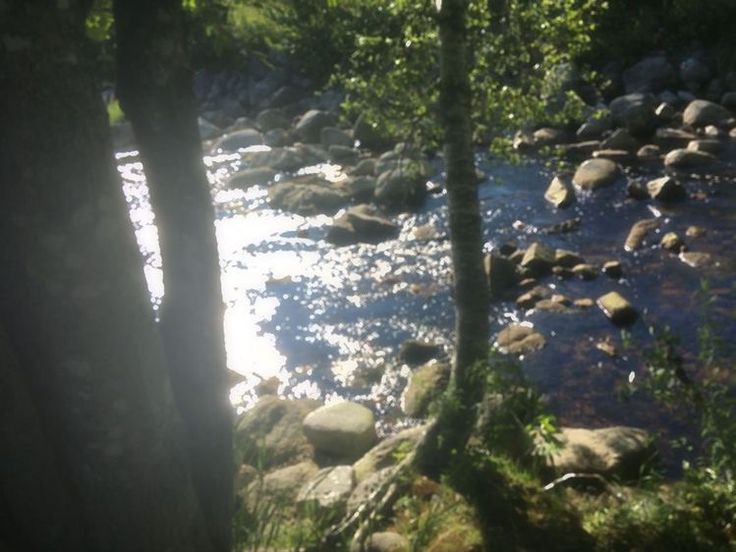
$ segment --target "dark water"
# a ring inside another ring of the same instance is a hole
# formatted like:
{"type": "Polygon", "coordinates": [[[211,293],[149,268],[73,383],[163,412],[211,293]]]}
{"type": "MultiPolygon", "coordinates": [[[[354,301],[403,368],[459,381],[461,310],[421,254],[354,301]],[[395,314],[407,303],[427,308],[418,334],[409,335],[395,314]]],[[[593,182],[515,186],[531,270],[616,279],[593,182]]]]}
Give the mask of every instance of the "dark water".
{"type": "MultiPolygon", "coordinates": [[[[450,286],[450,254],[446,223],[446,194],[432,196],[418,213],[398,217],[402,230],[398,239],[380,244],[336,248],[323,240],[330,217],[305,218],[269,210],[264,189],[254,187],[246,192],[225,190],[222,181],[241,165],[238,155],[205,158],[214,188],[224,298],[227,306],[225,324],[229,367],[248,378],[233,389],[232,401],[246,407],[254,401],[253,387],[263,378],[278,376],[283,396],[358,399],[373,407],[385,428],[409,422],[401,418],[399,396],[410,370],[396,360],[398,345],[406,339],[417,338],[441,342],[450,353],[454,315],[450,286]]],[[[640,350],[652,344],[647,327],[668,325],[681,340],[686,369],[696,376],[697,331],[702,322],[701,280],[708,279],[715,300],[711,318],[728,345],[736,339],[736,182],[734,164],[723,163],[720,177],[688,177],[683,180],[692,198],[670,207],[627,199],[623,182],[580,199],[572,208],[557,211],[542,198],[552,173],[535,160],[517,167],[481,156],[478,164],[489,176],[480,187],[487,249],[509,242],[524,246],[536,241],[577,252],[594,265],[613,259],[621,260],[626,275],[619,282],[603,276],[591,281],[549,277],[540,282],[572,299],[596,297],[616,289],[633,303],[642,315],[632,329],[632,346],[622,351],[620,333],[596,307],[565,313],[519,311],[511,298],[492,305],[493,333],[512,321],[529,321],[548,339],[546,347],[521,359],[527,376],[544,392],[562,424],[592,427],[620,424],[657,428],[664,439],[688,429],[687,420],[654,405],[645,393],[635,393],[626,400],[620,397],[645,374],[640,350]],[[694,251],[711,253],[714,262],[706,268],[692,268],[658,246],[627,254],[622,245],[633,222],[657,215],[664,221],[662,232],[677,231],[694,251]],[[546,234],[543,228],[575,216],[583,220],[577,232],[546,234]],[[595,348],[595,344],[608,336],[621,352],[614,359],[595,348]],[[706,236],[696,239],[683,238],[689,225],[706,227],[706,236]]],[[[163,295],[156,232],[140,167],[134,157],[120,157],[120,169],[142,252],[147,258],[147,275],[154,303],[163,295]]],[[[630,177],[660,177],[662,168],[636,167],[630,177]]]]}

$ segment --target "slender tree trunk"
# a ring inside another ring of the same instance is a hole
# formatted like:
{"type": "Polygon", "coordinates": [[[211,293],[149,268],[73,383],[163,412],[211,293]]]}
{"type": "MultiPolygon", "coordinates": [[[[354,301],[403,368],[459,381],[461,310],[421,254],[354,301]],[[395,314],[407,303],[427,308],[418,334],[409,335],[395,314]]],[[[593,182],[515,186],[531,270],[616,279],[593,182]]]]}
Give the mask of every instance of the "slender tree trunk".
{"type": "Polygon", "coordinates": [[[125,114],[131,120],[143,161],[157,223],[163,264],[165,295],[160,313],[160,325],[176,400],[186,423],[195,486],[204,512],[212,541],[218,551],[229,551],[232,483],[232,412],[229,404],[224,352],[223,316],[218,255],[214,227],[214,215],[202,155],[191,76],[185,44],[184,15],[180,0],[119,0],[114,3],[117,45],[118,93],[125,114]]]}
{"type": "Polygon", "coordinates": [[[421,469],[430,474],[440,473],[449,461],[452,451],[464,448],[474,424],[473,409],[481,398],[482,388],[471,377],[471,367],[487,358],[489,328],[488,313],[489,295],[483,266],[481,218],[475,169],[470,115],[471,99],[467,62],[465,17],[468,0],[436,0],[441,5],[437,16],[440,34],[440,109],[443,128],[450,231],[454,277],[456,321],[455,326],[455,347],[451,383],[455,401],[459,403],[460,410],[453,410],[454,415],[441,415],[418,454],[417,462],[421,469]]]}
{"type": "Polygon", "coordinates": [[[57,481],[49,489],[48,502],[32,486],[24,497],[3,484],[2,508],[26,523],[15,524],[0,541],[13,549],[18,539],[30,543],[17,549],[73,552],[209,552],[211,548],[189,469],[181,422],[176,408],[130,222],[113,159],[106,114],[82,53],[83,31],[78,2],[35,2],[6,0],[0,4],[0,172],[0,263],[4,285],[0,289],[0,324],[6,331],[2,385],[25,393],[28,404],[6,405],[18,431],[28,440],[28,448],[1,454],[20,470],[19,478],[57,481]],[[71,511],[40,514],[38,520],[50,519],[51,527],[39,522],[29,535],[29,512],[68,507],[71,511]],[[43,543],[55,532],[62,539],[50,547],[43,543]],[[11,357],[17,360],[17,369],[7,360],[11,357]],[[25,468],[18,459],[27,458],[25,468]]]}

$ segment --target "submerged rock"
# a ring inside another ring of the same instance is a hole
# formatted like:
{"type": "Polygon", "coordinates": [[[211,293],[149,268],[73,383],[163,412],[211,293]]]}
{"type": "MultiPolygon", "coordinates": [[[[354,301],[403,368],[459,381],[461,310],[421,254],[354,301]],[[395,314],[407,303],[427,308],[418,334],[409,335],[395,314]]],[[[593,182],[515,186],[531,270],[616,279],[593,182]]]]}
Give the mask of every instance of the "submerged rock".
{"type": "Polygon", "coordinates": [[[349,209],[346,213],[334,221],[333,225],[328,230],[326,241],[339,246],[343,246],[358,243],[377,243],[394,238],[398,235],[399,227],[387,219],[378,216],[376,210],[367,205],[359,205],[349,209]]]}
{"type": "Polygon", "coordinates": [[[496,345],[501,352],[508,354],[520,354],[535,351],[542,348],[546,342],[544,337],[530,326],[517,324],[511,324],[499,333],[496,338],[496,345]]]}
{"type": "Polygon", "coordinates": [[[303,425],[304,434],[316,450],[337,458],[355,460],[371,448],[377,438],[375,428],[374,414],[367,408],[354,402],[344,401],[323,406],[311,412],[304,418],[303,425]]]}
{"type": "Polygon", "coordinates": [[[233,174],[228,180],[227,183],[228,187],[233,188],[247,189],[248,188],[255,185],[264,185],[272,181],[277,173],[275,170],[267,167],[257,167],[243,170],[233,174]]]}

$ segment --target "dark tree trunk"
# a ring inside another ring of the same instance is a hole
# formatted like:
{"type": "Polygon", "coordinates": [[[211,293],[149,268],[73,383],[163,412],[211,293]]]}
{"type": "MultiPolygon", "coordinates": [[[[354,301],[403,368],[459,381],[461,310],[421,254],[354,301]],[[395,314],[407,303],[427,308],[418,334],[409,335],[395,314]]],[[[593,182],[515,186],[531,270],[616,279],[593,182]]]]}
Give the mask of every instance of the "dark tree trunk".
{"type": "Polygon", "coordinates": [[[426,447],[418,456],[418,463],[423,470],[431,474],[441,472],[446,465],[453,450],[462,450],[474,425],[473,408],[481,397],[482,387],[471,379],[471,367],[487,359],[489,329],[488,312],[489,296],[483,265],[481,219],[475,168],[470,115],[471,99],[465,38],[466,32],[465,19],[467,0],[442,0],[438,16],[441,66],[440,83],[440,108],[443,129],[450,232],[454,278],[456,320],[455,327],[455,353],[453,361],[451,388],[462,411],[453,416],[440,416],[426,443],[426,447]]]}
{"type": "Polygon", "coordinates": [[[213,210],[202,155],[191,76],[185,44],[184,15],[180,0],[123,0],[114,2],[117,46],[118,94],[125,114],[131,121],[144,164],[157,224],[163,264],[165,294],[160,313],[160,326],[176,401],[186,423],[194,481],[215,550],[229,551],[232,474],[232,424],[225,367],[223,328],[223,312],[213,210]]]}
{"type": "Polygon", "coordinates": [[[212,550],[189,469],[182,423],[177,412],[133,234],[113,159],[105,110],[83,56],[83,29],[78,2],[35,2],[7,0],[0,4],[0,119],[0,176],[0,263],[3,281],[0,291],[0,327],[4,328],[1,375],[3,392],[18,391],[9,402],[3,401],[3,433],[15,426],[17,447],[7,452],[3,440],[3,467],[12,464],[19,479],[10,483],[2,473],[0,505],[3,519],[16,520],[0,538],[5,547],[20,551],[105,552],[206,552],[212,550]],[[48,497],[35,485],[19,496],[17,484],[34,479],[49,482],[48,497]],[[28,517],[32,511],[39,512],[36,525],[28,517]]]}

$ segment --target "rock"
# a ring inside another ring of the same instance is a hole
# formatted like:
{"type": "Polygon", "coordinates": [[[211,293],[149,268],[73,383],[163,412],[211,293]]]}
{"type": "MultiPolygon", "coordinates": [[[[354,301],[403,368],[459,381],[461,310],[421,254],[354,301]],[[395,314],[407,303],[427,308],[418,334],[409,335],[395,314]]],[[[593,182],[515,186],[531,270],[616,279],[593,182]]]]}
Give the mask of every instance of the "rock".
{"type": "Polygon", "coordinates": [[[679,255],[679,259],[686,264],[694,268],[701,268],[710,265],[712,262],[712,258],[709,253],[689,251],[691,252],[681,252],[679,255]]]}
{"type": "Polygon", "coordinates": [[[367,205],[360,205],[351,208],[343,215],[334,221],[333,225],[329,229],[325,240],[339,246],[349,245],[357,243],[377,243],[397,237],[399,230],[398,226],[388,220],[377,215],[373,209],[367,205]]]}
{"type": "Polygon", "coordinates": [[[331,145],[328,149],[328,153],[330,161],[342,165],[354,165],[358,162],[359,156],[359,152],[351,147],[340,145],[331,145]]]}
{"type": "Polygon", "coordinates": [[[303,420],[303,430],[308,440],[316,450],[338,458],[350,460],[355,460],[371,448],[377,439],[373,413],[364,406],[352,402],[344,401],[323,406],[311,412],[303,420]]]}
{"type": "Polygon", "coordinates": [[[589,298],[579,298],[581,299],[576,299],[573,303],[576,307],[585,309],[592,308],[595,304],[593,300],[589,298]]]}
{"type": "Polygon", "coordinates": [[[599,139],[604,133],[612,128],[613,122],[610,114],[606,113],[596,117],[592,117],[580,126],[576,132],[577,138],[582,141],[599,139]]]}
{"type": "Polygon", "coordinates": [[[444,355],[444,348],[439,344],[429,342],[413,340],[407,340],[402,343],[399,349],[398,357],[401,362],[411,365],[419,365],[440,357],[444,355]]]}
{"type": "Polygon", "coordinates": [[[651,198],[660,201],[667,202],[683,200],[687,197],[687,193],[684,187],[672,178],[673,177],[666,176],[647,182],[647,190],[651,198]]]}
{"type": "Polygon", "coordinates": [[[667,232],[662,238],[660,242],[660,246],[664,249],[672,252],[679,253],[683,249],[685,245],[679,235],[674,232],[667,232]]]}
{"type": "Polygon", "coordinates": [[[553,275],[559,278],[563,279],[567,279],[571,278],[575,275],[570,268],[559,266],[554,266],[552,270],[553,275]]]}
{"type": "Polygon", "coordinates": [[[618,163],[626,163],[632,160],[634,156],[631,152],[624,150],[617,150],[607,149],[605,150],[600,150],[593,152],[592,157],[595,159],[606,159],[618,163]]]}
{"type": "Polygon", "coordinates": [[[308,162],[304,155],[304,150],[294,147],[288,147],[278,150],[272,150],[269,163],[272,168],[280,171],[292,173],[305,166],[309,163],[308,162]]]}
{"type": "Polygon", "coordinates": [[[531,309],[541,300],[551,295],[550,289],[537,286],[519,296],[516,300],[517,307],[524,309],[531,309]]]}
{"type": "Polygon", "coordinates": [[[680,65],[680,77],[683,82],[696,85],[701,85],[709,81],[712,75],[712,72],[706,63],[696,57],[692,56],[683,61],[680,65]]]}
{"type": "Polygon", "coordinates": [[[577,159],[590,157],[592,153],[600,148],[600,141],[592,140],[593,141],[588,141],[571,144],[568,144],[562,147],[564,156],[577,159]]]}
{"type": "Polygon", "coordinates": [[[559,436],[561,447],[552,453],[548,463],[559,474],[574,472],[591,473],[599,473],[605,475],[614,475],[625,478],[633,478],[640,475],[640,467],[653,456],[653,440],[647,432],[642,429],[620,426],[592,430],[588,429],[563,427],[559,436]]]}
{"type": "Polygon", "coordinates": [[[736,112],[736,91],[730,91],[732,92],[727,92],[723,95],[721,99],[721,103],[724,107],[732,112],[736,112]]]}
{"type": "Polygon", "coordinates": [[[331,146],[336,145],[343,146],[352,149],[355,141],[351,135],[341,129],[334,127],[325,127],[321,129],[320,140],[322,145],[328,148],[331,146]]]}
{"type": "Polygon", "coordinates": [[[320,142],[322,128],[335,125],[336,119],[333,114],[323,111],[313,109],[306,112],[299,120],[295,128],[295,133],[303,142],[310,143],[320,142]]]}
{"type": "Polygon", "coordinates": [[[649,193],[645,186],[641,182],[638,178],[627,182],[626,189],[626,193],[628,197],[637,200],[646,200],[650,198],[649,193]]]}
{"type": "MultiPolygon", "coordinates": [[[[724,140],[727,136],[726,132],[720,128],[714,125],[709,125],[704,128],[702,132],[705,140],[716,141],[724,140]]],[[[736,122],[736,119],[730,119],[725,125],[731,125],[730,121],[736,122]]]]}
{"type": "Polygon", "coordinates": [[[667,128],[660,128],[655,131],[654,141],[661,149],[670,150],[676,148],[685,148],[689,142],[698,138],[698,136],[690,132],[681,129],[667,128]]]}
{"type": "Polygon", "coordinates": [[[518,275],[515,264],[509,259],[491,254],[487,254],[484,259],[484,267],[492,299],[502,296],[503,292],[515,286],[518,281],[518,275]]]}
{"type": "Polygon", "coordinates": [[[689,142],[686,149],[694,151],[704,152],[716,156],[724,149],[723,143],[717,139],[700,139],[689,142]]]}
{"type": "Polygon", "coordinates": [[[623,271],[622,266],[620,262],[614,260],[605,262],[602,267],[602,272],[607,276],[616,279],[623,277],[623,271]]]}
{"type": "Polygon", "coordinates": [[[374,196],[376,184],[376,179],[371,176],[352,176],[342,183],[342,185],[351,201],[358,203],[365,203],[370,201],[374,196]]]}
{"type": "Polygon", "coordinates": [[[426,186],[426,178],[420,171],[399,168],[383,172],[378,178],[374,198],[377,203],[391,209],[400,210],[416,208],[422,205],[427,195],[426,186]]]}
{"type": "Polygon", "coordinates": [[[575,202],[575,194],[572,186],[568,179],[558,175],[551,182],[545,193],[545,199],[557,208],[564,208],[575,202]]]}
{"type": "Polygon", "coordinates": [[[361,549],[357,547],[355,549],[351,548],[351,552],[410,552],[411,549],[409,541],[404,537],[395,532],[378,532],[370,535],[367,539],[365,544],[365,548],[361,549]]]}
{"type": "Polygon", "coordinates": [[[127,120],[110,126],[110,129],[113,146],[116,151],[124,151],[133,147],[135,143],[135,139],[131,123],[127,120]]]}
{"type": "Polygon", "coordinates": [[[371,500],[371,495],[390,477],[395,473],[395,466],[391,466],[379,470],[367,476],[359,482],[348,499],[347,508],[347,512],[354,512],[363,504],[371,500]]]}
{"type": "Polygon", "coordinates": [[[533,327],[527,325],[515,324],[511,324],[501,331],[496,338],[496,345],[501,352],[505,354],[521,354],[535,351],[542,348],[545,344],[545,338],[540,334],[534,331],[533,327]]]}
{"type": "Polygon", "coordinates": [[[546,274],[551,270],[555,263],[555,251],[544,245],[536,242],[528,247],[521,261],[520,266],[526,269],[533,276],[538,276],[546,274]]]}
{"type": "Polygon", "coordinates": [[[688,227],[686,231],[686,237],[693,238],[698,238],[704,236],[706,233],[706,229],[702,227],[693,225],[688,227]]]}
{"type": "Polygon", "coordinates": [[[584,190],[596,190],[602,187],[612,184],[620,175],[620,170],[617,164],[612,161],[605,159],[589,159],[581,164],[578,168],[573,177],[573,183],[577,186],[584,190]]]}
{"type": "Polygon", "coordinates": [[[276,174],[276,171],[267,167],[259,167],[242,170],[234,174],[227,180],[227,187],[245,189],[255,185],[265,185],[272,181],[276,174]]]}
{"type": "Polygon", "coordinates": [[[676,111],[674,107],[669,103],[663,102],[655,109],[655,114],[658,119],[663,122],[668,122],[672,120],[676,115],[676,111]]]}
{"type": "Polygon", "coordinates": [[[634,308],[625,298],[615,291],[612,291],[598,298],[597,303],[606,316],[616,325],[628,325],[634,322],[638,317],[638,313],[634,308]]]}
{"type": "Polygon", "coordinates": [[[625,70],[622,76],[626,93],[643,92],[659,92],[669,87],[675,83],[677,75],[675,69],[665,56],[659,55],[646,57],[633,66],[625,70]]]}
{"type": "Polygon", "coordinates": [[[297,464],[279,469],[265,475],[261,481],[257,480],[251,482],[245,490],[244,498],[250,509],[257,507],[257,500],[269,500],[281,503],[281,502],[292,503],[297,497],[301,488],[309,481],[318,474],[319,468],[313,461],[308,460],[297,464]]]}
{"type": "Polygon", "coordinates": [[[671,151],[664,157],[664,166],[679,169],[693,169],[705,166],[711,164],[716,161],[716,157],[708,153],[686,149],[676,149],[671,151]]]}
{"type": "Polygon", "coordinates": [[[695,127],[704,127],[708,125],[718,125],[733,116],[729,110],[718,104],[705,100],[700,100],[696,99],[689,103],[683,114],[683,123],[688,126],[695,127]]]}
{"type": "Polygon", "coordinates": [[[247,128],[224,135],[213,145],[212,150],[215,152],[233,152],[253,146],[264,144],[263,135],[258,131],[251,128],[247,128]]]}
{"type": "Polygon", "coordinates": [[[298,101],[304,92],[301,88],[290,85],[285,85],[278,88],[272,95],[268,101],[268,104],[274,108],[283,107],[298,101]]]}
{"type": "Polygon", "coordinates": [[[656,125],[657,119],[655,112],[656,105],[654,97],[648,94],[635,93],[619,97],[613,100],[609,106],[610,111],[615,124],[625,128],[633,135],[644,135],[650,133],[656,125]]]}
{"type": "Polygon", "coordinates": [[[590,264],[583,263],[577,265],[572,268],[572,272],[578,277],[584,280],[590,280],[595,279],[598,275],[598,271],[596,267],[590,264]]]}
{"type": "Polygon", "coordinates": [[[625,129],[617,129],[607,138],[601,142],[601,149],[616,150],[623,150],[629,152],[633,152],[637,151],[640,145],[638,140],[637,140],[625,129]]]}
{"type": "Polygon", "coordinates": [[[652,144],[648,144],[641,147],[637,152],[637,158],[644,161],[656,160],[659,159],[661,152],[659,146],[652,144]]]}
{"type": "Polygon", "coordinates": [[[256,123],[260,129],[264,133],[277,128],[284,129],[290,127],[290,122],[289,120],[281,109],[270,108],[262,111],[256,116],[256,123]]]}
{"type": "Polygon", "coordinates": [[[250,464],[265,460],[264,468],[277,466],[307,458],[311,458],[313,450],[302,430],[302,419],[309,413],[319,407],[320,402],[311,400],[283,400],[273,396],[268,396],[260,399],[253,408],[245,413],[238,422],[234,434],[235,449],[239,461],[250,464]]]}
{"type": "Polygon", "coordinates": [[[372,448],[353,464],[356,479],[359,483],[378,471],[384,468],[391,467],[398,463],[398,453],[403,452],[408,453],[423,437],[428,427],[427,425],[412,427],[414,428],[405,429],[394,435],[385,439],[372,448]]]}
{"type": "Polygon", "coordinates": [[[282,128],[275,128],[268,131],[264,134],[264,143],[273,148],[282,148],[291,144],[292,140],[290,134],[282,128]]]}
{"type": "Polygon", "coordinates": [[[550,146],[564,143],[566,138],[566,133],[562,130],[549,127],[545,127],[538,129],[532,133],[532,142],[535,147],[539,147],[550,146]]]}
{"type": "Polygon", "coordinates": [[[217,137],[222,134],[222,130],[218,127],[202,117],[198,117],[198,124],[200,139],[203,140],[209,140],[217,137]]]}
{"type": "Polygon", "coordinates": [[[275,209],[279,209],[304,216],[311,216],[319,214],[333,214],[349,200],[346,193],[331,183],[315,175],[305,175],[277,183],[270,188],[268,193],[270,206],[275,209]]]}
{"type": "Polygon", "coordinates": [[[691,92],[687,90],[681,90],[676,93],[681,103],[688,104],[696,99],[696,95],[691,92]]]}
{"type": "Polygon", "coordinates": [[[352,466],[342,465],[322,469],[310,480],[304,484],[300,490],[296,499],[297,504],[304,506],[311,505],[319,511],[337,516],[343,516],[349,498],[355,486],[355,476],[352,466]]]}
{"type": "Polygon", "coordinates": [[[659,227],[659,223],[658,219],[645,219],[635,223],[631,228],[625,242],[625,249],[628,251],[633,251],[641,247],[647,235],[659,227]]]}
{"type": "Polygon", "coordinates": [[[354,176],[374,176],[375,174],[377,164],[376,159],[372,158],[362,160],[352,169],[350,174],[354,176]]]}
{"type": "Polygon", "coordinates": [[[432,360],[417,369],[412,375],[402,395],[403,410],[407,416],[418,418],[426,417],[431,403],[441,395],[449,381],[450,373],[450,367],[449,363],[432,360]]]}
{"type": "Polygon", "coordinates": [[[567,268],[571,268],[584,262],[584,259],[579,255],[573,252],[566,250],[560,249],[556,249],[554,255],[554,261],[555,265],[567,268]]]}

